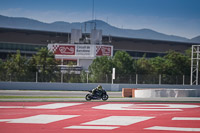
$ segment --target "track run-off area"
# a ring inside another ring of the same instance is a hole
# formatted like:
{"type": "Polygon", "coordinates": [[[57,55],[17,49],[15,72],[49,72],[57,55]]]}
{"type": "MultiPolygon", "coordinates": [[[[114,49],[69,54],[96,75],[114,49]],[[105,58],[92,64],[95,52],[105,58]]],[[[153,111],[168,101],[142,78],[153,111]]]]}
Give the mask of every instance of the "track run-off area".
{"type": "Polygon", "coordinates": [[[185,133],[194,132],[200,132],[200,103],[173,103],[139,102],[0,102],[0,132],[3,133],[71,133],[112,133],[134,133],[160,133],[187,132],[185,133]]]}

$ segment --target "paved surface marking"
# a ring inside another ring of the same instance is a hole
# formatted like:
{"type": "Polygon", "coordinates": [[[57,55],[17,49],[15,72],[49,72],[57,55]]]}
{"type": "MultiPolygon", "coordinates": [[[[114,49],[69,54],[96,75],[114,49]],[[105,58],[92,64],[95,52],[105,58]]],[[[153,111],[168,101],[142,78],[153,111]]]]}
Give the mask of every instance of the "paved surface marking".
{"type": "Polygon", "coordinates": [[[200,120],[200,117],[175,117],[171,120],[200,120]]]}
{"type": "Polygon", "coordinates": [[[55,103],[51,104],[44,105],[32,107],[28,107],[26,108],[37,109],[56,109],[66,107],[78,105],[82,104],[84,103],[55,103]]]}
{"type": "Polygon", "coordinates": [[[104,126],[71,126],[69,127],[65,127],[65,129],[93,129],[106,130],[112,130],[118,128],[118,127],[104,126]]]}
{"type": "Polygon", "coordinates": [[[3,133],[56,133],[88,133],[93,132],[98,133],[102,133],[102,131],[105,133],[134,133],[172,133],[183,132],[189,133],[196,132],[200,132],[200,103],[167,103],[157,104],[152,102],[147,104],[141,102],[139,103],[121,102],[64,102],[60,103],[50,102],[0,102],[0,107],[2,107],[0,110],[0,132],[3,133]]]}
{"type": "Polygon", "coordinates": [[[97,120],[89,122],[83,123],[85,125],[114,125],[125,126],[130,125],[135,123],[140,122],[153,118],[154,117],[150,117],[134,116],[111,116],[109,117],[108,117],[97,120]]]}
{"type": "Polygon", "coordinates": [[[172,131],[196,131],[194,132],[198,131],[199,133],[200,129],[200,128],[190,128],[176,127],[165,127],[159,126],[156,126],[148,128],[145,129],[154,130],[159,130],[172,131]]]}
{"type": "Polygon", "coordinates": [[[137,106],[141,104],[136,105],[136,106],[134,109],[135,104],[106,104],[102,105],[94,107],[92,107],[96,109],[109,110],[128,110],[143,111],[182,111],[182,108],[196,108],[200,106],[194,105],[185,105],[181,104],[183,105],[177,104],[178,105],[165,104],[167,105],[163,104],[158,104],[158,106],[155,104],[145,104],[141,106],[143,107],[139,107],[137,106]],[[160,107],[161,105],[166,106],[164,107],[160,107]],[[150,105],[151,107],[148,106],[150,105]]]}
{"type": "Polygon", "coordinates": [[[13,119],[1,119],[0,122],[8,122],[12,120],[13,119]]]}
{"type": "Polygon", "coordinates": [[[0,108],[3,108],[1,109],[6,108],[20,108],[35,109],[56,109],[66,107],[78,105],[84,104],[82,103],[53,103],[51,104],[42,105],[36,106],[22,106],[24,105],[20,106],[0,106],[0,108]]]}
{"type": "Polygon", "coordinates": [[[24,123],[28,124],[26,123],[35,124],[45,124],[58,121],[71,118],[79,116],[77,115],[37,115],[35,116],[27,117],[23,118],[15,119],[10,120],[8,123],[24,123]]]}
{"type": "Polygon", "coordinates": [[[3,108],[1,109],[6,108],[25,108],[22,106],[0,106],[0,108],[3,108]]]}

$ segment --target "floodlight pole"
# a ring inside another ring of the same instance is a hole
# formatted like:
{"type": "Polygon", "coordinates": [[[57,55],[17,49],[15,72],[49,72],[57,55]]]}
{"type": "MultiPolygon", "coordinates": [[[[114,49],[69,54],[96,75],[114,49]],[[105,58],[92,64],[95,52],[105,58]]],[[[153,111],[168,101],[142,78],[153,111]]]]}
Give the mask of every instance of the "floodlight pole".
{"type": "Polygon", "coordinates": [[[92,7],[92,20],[94,20],[94,0],[93,0],[92,7]]]}
{"type": "Polygon", "coordinates": [[[198,79],[199,65],[200,55],[199,57],[200,53],[200,45],[192,45],[191,58],[191,72],[190,85],[198,85],[198,79]]]}

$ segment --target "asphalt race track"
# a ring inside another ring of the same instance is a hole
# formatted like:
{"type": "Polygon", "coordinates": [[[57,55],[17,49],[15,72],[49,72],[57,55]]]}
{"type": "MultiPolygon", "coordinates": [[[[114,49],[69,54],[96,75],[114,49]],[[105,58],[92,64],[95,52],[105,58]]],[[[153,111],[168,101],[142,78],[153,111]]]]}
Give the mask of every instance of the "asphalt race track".
{"type": "MultiPolygon", "coordinates": [[[[12,90],[0,90],[0,96],[23,96],[16,98],[0,98],[0,102],[6,102],[4,101],[10,102],[14,101],[29,102],[52,102],[75,102],[82,102],[86,101],[85,99],[85,95],[88,94],[88,91],[39,91],[33,90],[35,91],[12,90]],[[24,95],[25,96],[29,97],[27,98],[23,98],[24,95]],[[38,98],[33,98],[31,97],[35,96],[38,98]],[[52,97],[52,98],[44,98],[45,97],[52,97]],[[58,98],[53,98],[54,97],[56,97],[58,98]]],[[[109,98],[107,101],[115,101],[124,102],[138,102],[143,101],[141,102],[147,101],[147,102],[151,101],[166,102],[166,101],[173,102],[200,102],[200,97],[176,97],[178,98],[171,97],[145,98],[123,98],[122,96],[122,92],[110,92],[108,91],[109,98]]],[[[97,100],[98,102],[102,100],[97,100]]]]}
{"type": "Polygon", "coordinates": [[[196,132],[200,132],[200,103],[162,103],[126,102],[0,102],[0,132],[3,133],[71,133],[130,133],[173,133],[186,132],[184,133],[196,132]]]}

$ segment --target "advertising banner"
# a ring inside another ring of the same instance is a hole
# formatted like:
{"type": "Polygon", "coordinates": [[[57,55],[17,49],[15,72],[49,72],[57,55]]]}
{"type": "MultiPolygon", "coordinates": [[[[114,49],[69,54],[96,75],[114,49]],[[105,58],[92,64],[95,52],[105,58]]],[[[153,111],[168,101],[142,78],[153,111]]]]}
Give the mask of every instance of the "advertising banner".
{"type": "Polygon", "coordinates": [[[81,57],[87,57],[85,58],[89,57],[102,56],[112,56],[113,52],[113,47],[108,45],[91,45],[75,44],[77,45],[72,44],[68,45],[70,44],[49,44],[48,47],[48,49],[54,53],[55,55],[62,56],[62,55],[64,56],[68,56],[72,57],[72,56],[76,57],[76,56],[80,58],[81,57]]]}
{"type": "Polygon", "coordinates": [[[54,54],[63,55],[75,55],[75,46],[71,45],[55,45],[54,48],[54,54]]]}
{"type": "Polygon", "coordinates": [[[77,45],[76,48],[76,55],[80,55],[87,56],[85,55],[90,56],[91,54],[91,50],[92,52],[91,47],[92,46],[86,45],[77,45]]]}
{"type": "Polygon", "coordinates": [[[96,46],[96,55],[99,56],[111,56],[112,48],[111,46],[103,46],[99,45],[101,46],[96,46]]]}

